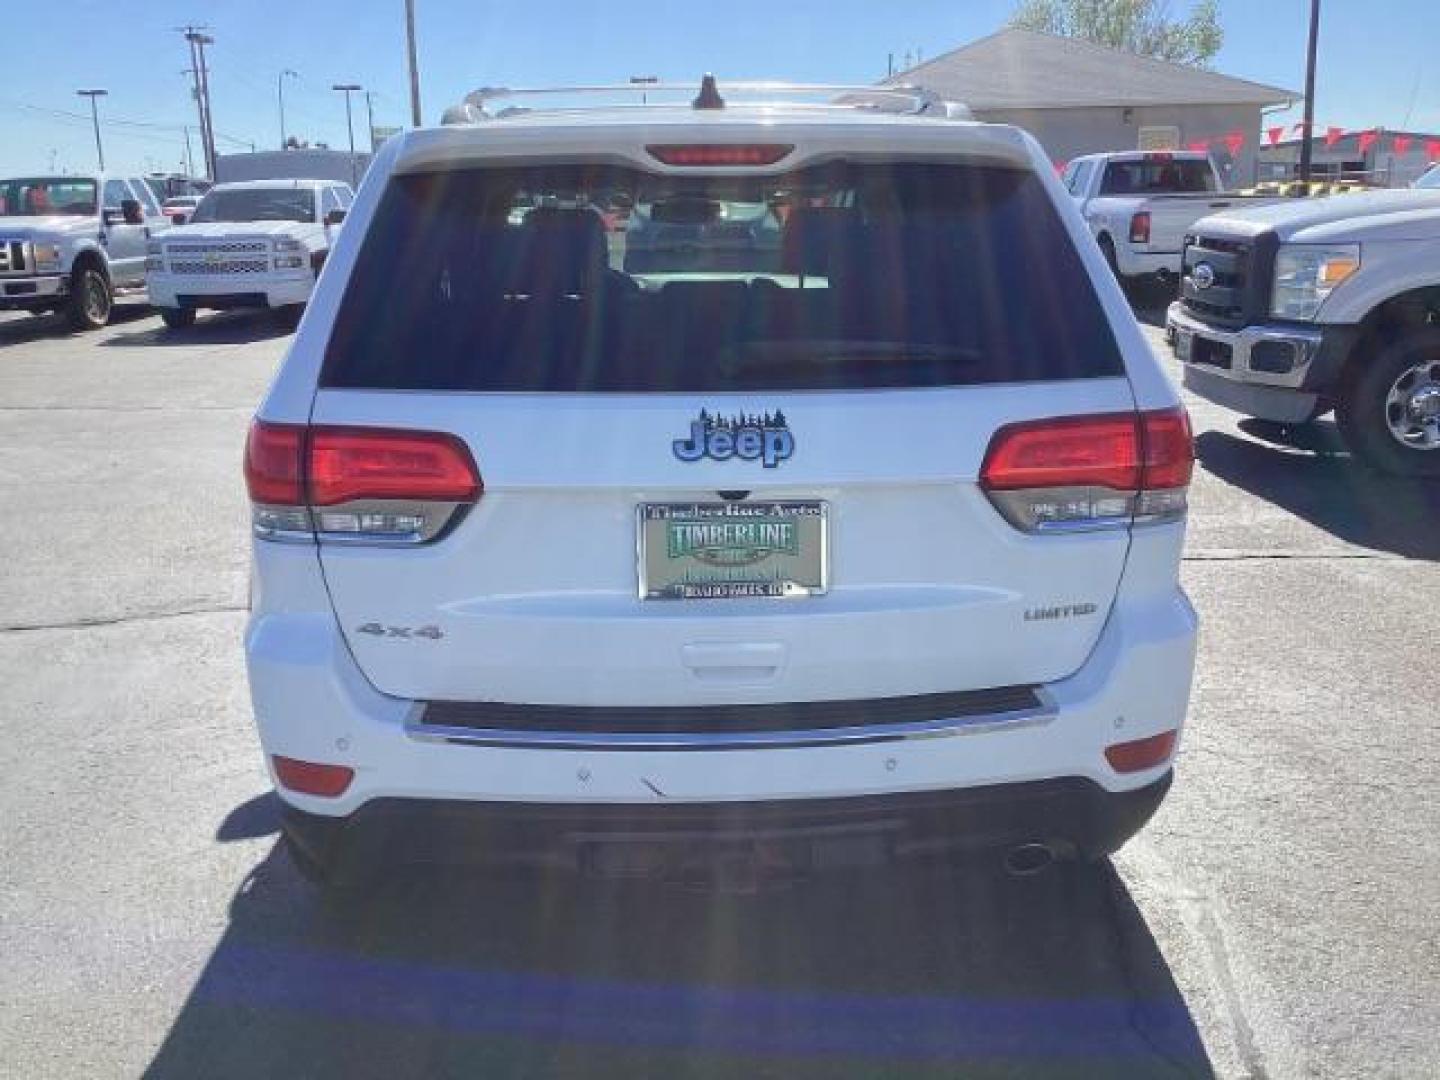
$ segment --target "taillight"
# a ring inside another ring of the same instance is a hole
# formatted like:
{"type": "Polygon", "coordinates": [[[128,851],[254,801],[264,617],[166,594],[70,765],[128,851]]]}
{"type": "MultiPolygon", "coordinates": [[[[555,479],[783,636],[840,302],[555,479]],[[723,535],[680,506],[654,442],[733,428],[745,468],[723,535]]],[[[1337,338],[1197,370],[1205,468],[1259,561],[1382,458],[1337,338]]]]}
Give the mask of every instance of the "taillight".
{"type": "Polygon", "coordinates": [[[1140,211],[1133,215],[1130,224],[1130,231],[1129,238],[1131,243],[1140,244],[1148,244],[1151,236],[1151,214],[1147,211],[1140,211]]]}
{"type": "Polygon", "coordinates": [[[422,543],[437,537],[462,508],[477,501],[484,487],[467,447],[460,439],[445,433],[372,428],[284,425],[255,421],[247,443],[245,473],[252,504],[252,520],[257,537],[281,540],[320,540],[362,543],[422,543]]]}
{"type": "Polygon", "coordinates": [[[793,144],[660,144],[646,146],[647,152],[663,164],[682,167],[715,166],[764,166],[777,163],[793,151],[793,144]]]}
{"type": "Polygon", "coordinates": [[[980,485],[997,509],[1013,526],[1027,532],[1100,529],[1176,520],[1184,515],[1193,456],[1188,419],[1183,409],[1056,418],[1011,424],[995,432],[981,468],[980,485]]]}

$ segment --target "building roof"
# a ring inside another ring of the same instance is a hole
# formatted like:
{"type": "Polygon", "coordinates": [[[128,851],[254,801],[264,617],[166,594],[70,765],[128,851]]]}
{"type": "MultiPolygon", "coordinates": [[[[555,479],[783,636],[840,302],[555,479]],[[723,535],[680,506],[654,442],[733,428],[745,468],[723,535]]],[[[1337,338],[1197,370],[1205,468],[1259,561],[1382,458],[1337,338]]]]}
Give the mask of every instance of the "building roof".
{"type": "Polygon", "coordinates": [[[975,110],[1076,108],[1103,106],[1206,105],[1278,105],[1301,100],[1295,92],[1176,63],[1146,57],[1081,40],[1016,28],[1006,28],[892,76],[885,83],[916,84],[975,110]]]}

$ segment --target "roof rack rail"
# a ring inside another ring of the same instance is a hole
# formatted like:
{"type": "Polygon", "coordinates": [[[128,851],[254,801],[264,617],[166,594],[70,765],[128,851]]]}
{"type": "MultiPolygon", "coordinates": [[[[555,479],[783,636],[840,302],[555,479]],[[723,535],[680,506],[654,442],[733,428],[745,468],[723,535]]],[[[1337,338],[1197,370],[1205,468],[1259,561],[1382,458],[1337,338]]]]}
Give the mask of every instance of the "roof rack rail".
{"type": "MultiPolygon", "coordinates": [[[[530,112],[528,106],[509,106],[494,112],[492,103],[504,99],[601,95],[640,96],[642,101],[624,107],[647,107],[649,95],[696,94],[689,103],[667,103],[668,107],[681,107],[699,110],[723,109],[727,103],[713,74],[705,74],[697,92],[694,84],[649,82],[543,87],[483,87],[468,93],[460,103],[446,109],[441,122],[446,125],[470,124],[530,112]]],[[[832,100],[808,107],[860,109],[916,115],[932,115],[952,119],[972,119],[971,111],[961,103],[946,101],[925,88],[905,84],[877,85],[813,84],[768,80],[745,80],[725,83],[725,94],[792,96],[817,94],[832,100]]]]}

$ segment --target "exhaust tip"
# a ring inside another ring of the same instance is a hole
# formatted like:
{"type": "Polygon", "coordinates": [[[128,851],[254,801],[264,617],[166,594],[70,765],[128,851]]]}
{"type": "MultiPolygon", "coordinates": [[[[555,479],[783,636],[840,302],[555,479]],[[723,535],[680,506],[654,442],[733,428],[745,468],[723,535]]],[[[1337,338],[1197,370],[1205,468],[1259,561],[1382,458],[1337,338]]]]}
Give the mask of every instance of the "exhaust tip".
{"type": "Polygon", "coordinates": [[[1013,877],[1027,877],[1041,873],[1056,861],[1055,853],[1048,845],[1041,843],[1026,843],[1011,848],[1004,854],[1003,863],[1005,871],[1013,877]]]}

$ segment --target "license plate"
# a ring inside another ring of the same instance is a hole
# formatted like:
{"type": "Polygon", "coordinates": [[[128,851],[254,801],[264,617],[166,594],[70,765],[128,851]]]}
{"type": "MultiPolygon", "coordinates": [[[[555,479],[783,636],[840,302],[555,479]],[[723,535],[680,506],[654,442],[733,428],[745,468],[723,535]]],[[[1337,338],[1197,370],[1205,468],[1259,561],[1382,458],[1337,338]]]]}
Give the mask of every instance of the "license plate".
{"type": "Polygon", "coordinates": [[[638,558],[639,596],[643,599],[714,599],[803,597],[823,594],[828,588],[828,506],[820,501],[731,502],[727,503],[648,503],[638,506],[638,558]]]}
{"type": "Polygon", "coordinates": [[[1178,359],[1183,363],[1190,363],[1192,359],[1194,338],[1192,333],[1177,328],[1175,342],[1175,351],[1178,359]]]}

